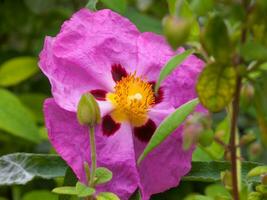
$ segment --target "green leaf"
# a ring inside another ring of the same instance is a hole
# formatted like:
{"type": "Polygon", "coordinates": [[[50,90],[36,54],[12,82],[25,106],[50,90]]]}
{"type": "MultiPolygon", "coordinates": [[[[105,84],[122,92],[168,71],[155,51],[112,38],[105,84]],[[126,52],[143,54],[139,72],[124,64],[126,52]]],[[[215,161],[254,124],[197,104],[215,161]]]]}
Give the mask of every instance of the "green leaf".
{"type": "Polygon", "coordinates": [[[200,74],[196,88],[200,101],[204,107],[213,112],[217,112],[220,111],[231,102],[233,95],[235,91],[236,79],[236,72],[234,68],[232,67],[225,67],[214,63],[205,67],[201,74],[200,74]]]}
{"type": "Polygon", "coordinates": [[[43,190],[36,190],[29,192],[24,195],[22,199],[23,200],[35,200],[39,199],[44,200],[56,200],[58,199],[57,195],[54,194],[49,191],[43,190]]]}
{"type": "MultiPolygon", "coordinates": [[[[211,162],[192,162],[192,168],[190,172],[184,177],[183,178],[184,181],[194,181],[209,182],[213,182],[220,181],[221,179],[220,175],[222,171],[225,171],[231,169],[230,162],[220,161],[213,161],[211,162]]],[[[246,161],[242,162],[242,180],[246,182],[260,182],[260,178],[248,179],[247,177],[247,173],[252,169],[255,167],[260,165],[259,163],[251,162],[244,162],[246,161]]]]}
{"type": "Polygon", "coordinates": [[[149,142],[141,155],[138,160],[139,165],[140,163],[150,152],[164,141],[175,129],[179,127],[189,114],[193,112],[195,108],[198,104],[198,99],[194,99],[184,104],[178,108],[176,110],[163,120],[163,121],[158,127],[149,142]]]}
{"type": "Polygon", "coordinates": [[[263,174],[267,174],[267,166],[260,166],[253,168],[250,172],[249,170],[248,177],[259,176],[263,174]]]}
{"type": "Polygon", "coordinates": [[[139,189],[137,189],[131,196],[129,200],[141,200],[141,194],[139,189]]]}
{"type": "Polygon", "coordinates": [[[214,4],[213,0],[193,0],[190,2],[190,6],[194,13],[198,15],[199,16],[203,16],[207,15],[209,11],[210,11],[214,8],[213,5],[214,7],[213,3],[214,4]]]}
{"type": "Polygon", "coordinates": [[[161,21],[152,17],[149,15],[143,14],[137,11],[136,9],[132,8],[128,8],[126,13],[124,13],[124,16],[131,20],[137,27],[141,32],[154,32],[160,34],[162,34],[161,21]]]}
{"type": "Polygon", "coordinates": [[[25,80],[33,75],[38,71],[37,60],[36,58],[32,57],[17,57],[4,62],[0,67],[0,86],[5,86],[3,87],[15,85],[25,80]]]}
{"type": "Polygon", "coordinates": [[[116,194],[108,192],[102,192],[104,193],[99,193],[96,197],[97,200],[120,200],[118,196],[116,194]]]}
{"type": "MultiPolygon", "coordinates": [[[[77,182],[78,181],[76,176],[70,167],[68,167],[65,174],[64,179],[63,187],[64,186],[75,186],[77,182]]],[[[71,196],[65,195],[59,195],[59,200],[70,200],[71,198],[71,196]]]]}
{"type": "Polygon", "coordinates": [[[12,134],[31,141],[34,142],[38,142],[41,140],[40,139],[37,126],[36,126],[31,114],[29,110],[23,105],[22,104],[17,97],[10,92],[6,90],[2,89],[0,89],[0,123],[0,129],[1,129],[12,134]]]}
{"type": "Polygon", "coordinates": [[[50,179],[58,177],[63,177],[65,173],[67,166],[63,160],[57,155],[41,154],[19,153],[10,154],[0,157],[0,185],[25,184],[30,181],[34,178],[37,177],[41,178],[50,179]]]}
{"type": "Polygon", "coordinates": [[[100,0],[104,5],[113,10],[120,13],[125,13],[127,6],[127,1],[125,0],[100,0]]]}
{"type": "Polygon", "coordinates": [[[240,52],[243,58],[247,61],[257,60],[260,61],[266,61],[267,59],[267,47],[266,47],[263,45],[262,44],[250,41],[241,46],[241,52],[240,52]]]}
{"type": "Polygon", "coordinates": [[[220,197],[224,196],[227,197],[231,197],[230,193],[227,190],[222,184],[211,184],[213,185],[208,185],[210,186],[206,187],[205,192],[206,195],[210,197],[212,197],[216,199],[216,197],[220,197]]]}
{"type": "Polygon", "coordinates": [[[214,200],[212,198],[202,195],[194,194],[188,196],[183,200],[214,200]]]}
{"type": "Polygon", "coordinates": [[[76,186],[76,190],[78,197],[87,197],[93,195],[95,193],[95,189],[92,188],[87,186],[80,182],[77,182],[76,186]]]}
{"type": "Polygon", "coordinates": [[[94,11],[98,10],[96,9],[96,5],[98,2],[98,0],[89,0],[86,6],[87,8],[93,11],[94,11]]]}
{"type": "Polygon", "coordinates": [[[155,86],[155,92],[157,93],[160,86],[161,82],[177,68],[189,55],[193,53],[193,50],[187,50],[183,52],[182,53],[175,56],[170,59],[165,66],[161,69],[159,77],[155,86]]]}
{"type": "Polygon", "coordinates": [[[58,187],[53,189],[52,192],[58,194],[73,195],[78,195],[75,187],[67,186],[63,186],[65,187],[58,187]]]}
{"type": "Polygon", "coordinates": [[[224,63],[228,62],[230,60],[229,57],[231,54],[231,46],[227,28],[223,20],[220,16],[216,15],[212,17],[211,17],[207,24],[207,25],[201,39],[204,47],[209,54],[210,55],[214,56],[217,61],[224,63]]]}
{"type": "Polygon", "coordinates": [[[21,101],[33,114],[35,120],[39,123],[43,123],[43,104],[44,100],[48,97],[46,95],[39,93],[25,93],[18,96],[21,101]]]}
{"type": "Polygon", "coordinates": [[[102,167],[100,167],[96,169],[96,178],[95,183],[96,185],[108,182],[112,179],[112,173],[109,169],[102,167]]]}

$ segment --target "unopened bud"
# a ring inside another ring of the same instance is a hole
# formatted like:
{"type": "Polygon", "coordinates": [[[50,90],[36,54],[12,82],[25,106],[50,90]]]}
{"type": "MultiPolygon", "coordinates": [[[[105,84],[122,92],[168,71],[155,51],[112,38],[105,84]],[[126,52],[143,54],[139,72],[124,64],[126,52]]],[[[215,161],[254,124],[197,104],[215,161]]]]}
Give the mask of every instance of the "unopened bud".
{"type": "Polygon", "coordinates": [[[267,186],[267,174],[263,174],[261,177],[261,183],[266,186],[267,186]]]}
{"type": "Polygon", "coordinates": [[[232,190],[232,176],[230,171],[223,171],[225,172],[221,172],[221,178],[222,182],[226,189],[231,190],[232,190]]]}
{"type": "Polygon", "coordinates": [[[241,137],[240,142],[241,145],[246,145],[251,143],[255,141],[256,139],[256,137],[254,133],[252,132],[250,132],[246,134],[241,137]]]}
{"type": "Polygon", "coordinates": [[[167,40],[173,49],[176,50],[177,48],[178,47],[184,44],[187,40],[190,34],[191,29],[192,21],[191,19],[182,18],[178,18],[174,16],[166,16],[163,21],[163,30],[165,37],[166,35],[167,40]]]}
{"type": "Polygon", "coordinates": [[[183,148],[184,150],[188,150],[192,145],[197,143],[200,134],[203,130],[203,128],[199,123],[195,123],[193,124],[185,125],[184,129],[183,142],[183,148]]]}
{"type": "Polygon", "coordinates": [[[261,144],[256,142],[255,142],[250,145],[248,151],[249,149],[249,156],[250,156],[252,160],[254,160],[260,157],[263,151],[263,148],[261,144]]]}
{"type": "Polygon", "coordinates": [[[229,151],[225,151],[224,155],[224,159],[227,161],[231,161],[231,152],[229,151]]]}
{"type": "Polygon", "coordinates": [[[255,92],[254,89],[253,85],[249,83],[247,83],[243,85],[241,91],[241,96],[248,102],[250,102],[251,101],[253,97],[255,92]]]}
{"type": "Polygon", "coordinates": [[[82,96],[78,105],[77,116],[78,120],[81,125],[88,125],[93,126],[100,123],[101,119],[100,113],[100,109],[94,97],[91,93],[87,93],[83,95],[82,96]]]}

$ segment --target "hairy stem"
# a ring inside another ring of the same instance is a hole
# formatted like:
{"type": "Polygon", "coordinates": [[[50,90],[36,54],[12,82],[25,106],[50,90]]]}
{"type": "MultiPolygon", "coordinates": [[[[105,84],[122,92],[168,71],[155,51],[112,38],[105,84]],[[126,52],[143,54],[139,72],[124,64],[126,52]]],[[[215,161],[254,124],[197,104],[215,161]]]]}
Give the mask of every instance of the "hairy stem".
{"type": "Polygon", "coordinates": [[[230,149],[231,155],[231,164],[232,180],[233,194],[234,200],[239,200],[238,178],[237,163],[237,156],[236,139],[237,122],[239,110],[240,88],[241,90],[241,77],[238,77],[237,79],[236,92],[235,91],[234,99],[232,105],[232,109],[231,128],[230,149]]]}
{"type": "Polygon", "coordinates": [[[90,134],[89,132],[90,139],[91,155],[91,177],[89,182],[89,186],[92,187],[94,187],[94,183],[96,170],[96,148],[95,139],[94,126],[90,126],[90,134]]]}

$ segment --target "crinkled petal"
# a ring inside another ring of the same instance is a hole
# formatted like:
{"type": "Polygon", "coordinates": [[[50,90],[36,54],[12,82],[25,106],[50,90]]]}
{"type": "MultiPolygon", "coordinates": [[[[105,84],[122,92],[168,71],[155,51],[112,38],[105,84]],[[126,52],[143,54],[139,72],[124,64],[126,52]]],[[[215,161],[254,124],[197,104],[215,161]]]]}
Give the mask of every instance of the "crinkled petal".
{"type": "Polygon", "coordinates": [[[51,82],[53,95],[57,103],[63,108],[70,111],[76,111],[78,101],[82,93],[95,89],[101,89],[112,92],[114,84],[111,73],[111,66],[114,64],[120,64],[126,68],[129,72],[133,72],[136,65],[137,53],[136,42],[139,32],[133,24],[127,19],[109,10],[103,10],[96,12],[91,12],[87,9],[82,9],[73,15],[71,19],[63,24],[60,32],[55,38],[47,37],[45,41],[44,48],[41,52],[39,66],[51,82]]]}
{"type": "Polygon", "coordinates": [[[147,78],[150,81],[156,81],[158,77],[159,73],[162,68],[171,57],[175,55],[175,52],[171,50],[170,46],[167,43],[163,36],[158,35],[154,33],[146,32],[140,35],[137,41],[138,54],[137,73],[137,74],[147,78]]]}
{"type": "MultiPolygon", "coordinates": [[[[142,194],[144,200],[149,200],[151,195],[165,191],[169,189],[178,185],[182,177],[183,176],[188,173],[191,168],[192,151],[184,151],[182,148],[182,126],[174,132],[161,144],[148,155],[142,162],[139,168],[140,180],[140,187],[142,194]]],[[[149,117],[158,125],[169,114],[175,110],[170,105],[168,109],[163,108],[168,105],[166,104],[150,110],[149,117]]],[[[141,142],[137,139],[135,139],[135,144],[136,156],[138,157],[145,148],[146,144],[141,142]]]]}
{"type": "MultiPolygon", "coordinates": [[[[113,178],[111,182],[98,188],[98,191],[108,191],[116,193],[120,198],[122,200],[128,200],[130,196],[136,189],[138,185],[139,179],[135,161],[135,156],[131,128],[128,124],[122,124],[121,128],[112,137],[106,137],[101,133],[100,126],[96,127],[97,165],[100,166],[109,168],[113,173],[113,178]]],[[[68,164],[73,170],[79,179],[84,182],[86,181],[85,172],[83,166],[84,162],[90,163],[90,149],[88,129],[85,127],[78,124],[75,113],[67,111],[59,107],[53,99],[47,99],[44,104],[44,108],[46,125],[51,143],[59,154],[68,164]]]]}

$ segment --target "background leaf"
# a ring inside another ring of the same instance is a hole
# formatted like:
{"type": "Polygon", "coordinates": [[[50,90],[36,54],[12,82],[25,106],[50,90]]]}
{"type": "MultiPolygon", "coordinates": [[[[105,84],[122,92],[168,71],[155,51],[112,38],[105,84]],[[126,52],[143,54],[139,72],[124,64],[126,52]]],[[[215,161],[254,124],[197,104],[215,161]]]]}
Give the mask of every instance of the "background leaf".
{"type": "Polygon", "coordinates": [[[15,85],[30,77],[35,74],[39,70],[37,64],[37,59],[33,57],[17,57],[7,61],[0,66],[0,86],[10,86],[15,85]]]}
{"type": "MultiPolygon", "coordinates": [[[[215,182],[221,180],[220,174],[222,171],[229,170],[230,168],[230,163],[225,161],[212,161],[210,162],[193,162],[191,171],[184,178],[183,176],[183,180],[190,181],[215,182]]],[[[255,167],[260,165],[259,163],[251,162],[246,162],[246,161],[242,163],[242,180],[248,182],[258,182],[261,180],[257,179],[248,179],[247,177],[247,173],[252,169],[255,167]]]]}
{"type": "Polygon", "coordinates": [[[126,11],[127,5],[127,1],[125,0],[101,0],[102,3],[109,8],[115,11],[120,13],[124,13],[126,11]]]}
{"type": "Polygon", "coordinates": [[[11,154],[0,157],[0,185],[24,184],[32,180],[33,178],[38,177],[42,178],[49,179],[57,177],[63,177],[67,168],[65,163],[59,156],[55,155],[40,154],[20,153],[14,153],[16,154],[11,154]]]}
{"type": "Polygon", "coordinates": [[[236,79],[236,70],[232,67],[227,67],[214,63],[213,64],[207,65],[202,72],[199,77],[198,82],[196,87],[199,98],[202,105],[212,112],[216,112],[220,111],[231,102],[233,95],[235,91],[236,79]]]}
{"type": "Polygon", "coordinates": [[[56,200],[58,199],[57,195],[54,194],[49,191],[41,190],[34,190],[36,191],[32,191],[27,193],[23,196],[22,200],[39,200],[37,199],[46,200],[56,200]]]}
{"type": "Polygon", "coordinates": [[[17,97],[10,92],[6,90],[2,89],[0,89],[0,122],[0,129],[4,130],[15,135],[31,141],[34,142],[38,142],[40,139],[38,130],[32,118],[32,116],[28,109],[23,105],[21,103],[17,97]]]}
{"type": "Polygon", "coordinates": [[[193,112],[198,103],[198,99],[194,99],[184,104],[178,108],[176,110],[163,120],[163,121],[158,127],[147,145],[143,152],[140,156],[138,160],[139,164],[150,152],[164,141],[174,130],[180,126],[183,121],[187,118],[187,116],[193,112]]]}

